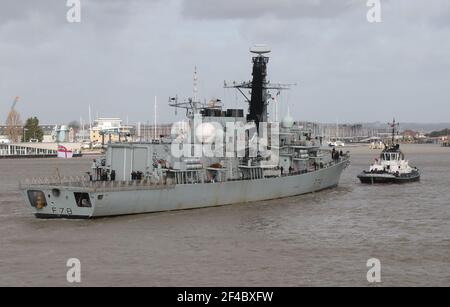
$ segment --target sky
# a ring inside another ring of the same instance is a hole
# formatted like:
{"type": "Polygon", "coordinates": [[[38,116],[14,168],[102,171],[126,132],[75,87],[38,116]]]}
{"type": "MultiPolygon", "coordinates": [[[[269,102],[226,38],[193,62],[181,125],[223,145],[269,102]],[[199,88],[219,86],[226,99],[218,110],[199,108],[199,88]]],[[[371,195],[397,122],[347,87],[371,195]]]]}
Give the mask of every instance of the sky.
{"type": "Polygon", "coordinates": [[[401,122],[450,122],[450,0],[381,0],[381,23],[367,22],[367,0],[87,0],[81,0],[81,23],[68,23],[66,0],[2,0],[0,6],[0,123],[5,121],[14,97],[21,96],[17,108],[23,119],[36,115],[42,123],[59,124],[88,119],[88,107],[92,108],[92,117],[120,117],[130,123],[153,121],[155,95],[158,99],[157,121],[168,123],[183,118],[183,111],[176,114],[167,104],[168,98],[177,95],[181,98],[192,96],[194,66],[199,70],[199,96],[205,99],[220,98],[227,107],[248,109],[245,101],[235,91],[223,89],[224,80],[247,81],[251,79],[251,46],[260,43],[268,44],[272,49],[268,70],[270,81],[297,84],[278,98],[281,117],[289,112],[295,119],[323,122],[385,122],[395,116],[401,122]]]}

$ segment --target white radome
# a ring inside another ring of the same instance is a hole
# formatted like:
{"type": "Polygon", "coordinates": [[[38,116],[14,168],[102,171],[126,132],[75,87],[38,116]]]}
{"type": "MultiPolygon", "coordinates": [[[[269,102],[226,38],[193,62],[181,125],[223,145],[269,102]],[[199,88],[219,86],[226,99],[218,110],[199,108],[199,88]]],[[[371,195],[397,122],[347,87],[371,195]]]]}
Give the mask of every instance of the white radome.
{"type": "Polygon", "coordinates": [[[294,119],[289,115],[287,115],[284,119],[283,117],[282,124],[283,128],[292,128],[294,124],[294,119]]]}
{"type": "Polygon", "coordinates": [[[197,125],[196,132],[195,130],[197,140],[201,143],[208,144],[213,143],[218,133],[218,129],[211,123],[203,123],[198,126],[197,125]]]}
{"type": "Polygon", "coordinates": [[[177,122],[172,125],[171,130],[171,134],[172,138],[176,139],[177,138],[183,138],[189,133],[190,127],[189,123],[186,121],[180,121],[182,122],[177,122]]]}

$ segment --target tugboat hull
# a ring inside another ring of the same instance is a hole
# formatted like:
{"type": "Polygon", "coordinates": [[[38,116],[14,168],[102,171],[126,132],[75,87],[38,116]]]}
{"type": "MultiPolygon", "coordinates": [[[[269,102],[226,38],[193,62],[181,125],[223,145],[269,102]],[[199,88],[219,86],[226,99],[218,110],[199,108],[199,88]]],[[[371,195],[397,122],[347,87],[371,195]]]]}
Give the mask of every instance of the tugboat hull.
{"type": "Polygon", "coordinates": [[[390,184],[394,183],[399,184],[404,183],[415,182],[420,181],[420,172],[415,172],[410,174],[402,175],[397,175],[386,173],[376,173],[364,172],[357,176],[363,184],[390,184]]]}

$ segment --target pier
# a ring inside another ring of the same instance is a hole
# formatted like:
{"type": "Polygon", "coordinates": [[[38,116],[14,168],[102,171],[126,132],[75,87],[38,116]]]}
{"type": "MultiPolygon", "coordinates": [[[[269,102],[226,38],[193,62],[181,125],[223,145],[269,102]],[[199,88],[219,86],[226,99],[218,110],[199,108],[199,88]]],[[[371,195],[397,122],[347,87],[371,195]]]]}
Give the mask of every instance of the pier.
{"type": "Polygon", "coordinates": [[[52,149],[44,148],[39,148],[35,147],[16,144],[0,144],[0,159],[15,158],[48,158],[57,157],[57,151],[52,149]]]}

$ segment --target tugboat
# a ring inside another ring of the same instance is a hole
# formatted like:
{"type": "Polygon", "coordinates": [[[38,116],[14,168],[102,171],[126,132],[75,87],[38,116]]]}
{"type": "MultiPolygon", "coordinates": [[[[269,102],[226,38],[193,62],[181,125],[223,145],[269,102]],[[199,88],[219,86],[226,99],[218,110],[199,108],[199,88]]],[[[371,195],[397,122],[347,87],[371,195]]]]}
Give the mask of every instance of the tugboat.
{"type": "Polygon", "coordinates": [[[403,183],[419,181],[420,179],[420,172],[416,167],[412,167],[409,165],[409,161],[405,160],[405,155],[401,152],[399,144],[396,144],[395,139],[396,129],[399,125],[394,118],[393,123],[388,124],[392,127],[392,144],[390,145],[385,144],[385,148],[380,155],[380,159],[376,159],[375,163],[371,165],[369,170],[363,171],[358,177],[362,183],[368,184],[385,183],[403,183]]]}

